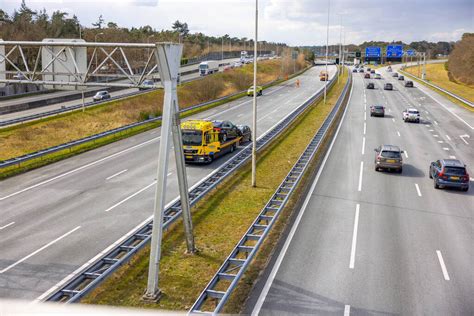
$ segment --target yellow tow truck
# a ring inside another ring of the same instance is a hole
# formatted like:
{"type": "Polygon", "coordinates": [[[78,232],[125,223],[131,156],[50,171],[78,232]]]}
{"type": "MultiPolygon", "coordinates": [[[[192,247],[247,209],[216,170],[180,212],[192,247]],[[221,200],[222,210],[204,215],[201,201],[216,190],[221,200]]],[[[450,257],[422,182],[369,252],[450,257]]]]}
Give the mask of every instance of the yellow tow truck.
{"type": "Polygon", "coordinates": [[[183,144],[183,149],[185,158],[185,162],[206,163],[210,163],[216,158],[226,153],[235,151],[242,139],[246,137],[240,128],[228,121],[189,120],[181,123],[181,128],[183,144]]]}

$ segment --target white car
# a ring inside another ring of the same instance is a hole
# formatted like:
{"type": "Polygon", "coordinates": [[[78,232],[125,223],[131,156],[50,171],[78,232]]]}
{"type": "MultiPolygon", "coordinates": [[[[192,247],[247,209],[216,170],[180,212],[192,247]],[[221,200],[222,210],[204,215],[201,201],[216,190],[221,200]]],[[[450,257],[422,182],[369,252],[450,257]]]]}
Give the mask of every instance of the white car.
{"type": "Polygon", "coordinates": [[[402,112],[402,117],[405,122],[414,122],[419,123],[420,121],[420,114],[418,110],[414,108],[408,108],[402,112]]]}
{"type": "Polygon", "coordinates": [[[374,79],[381,79],[382,78],[380,74],[376,73],[374,76],[374,79]]]}

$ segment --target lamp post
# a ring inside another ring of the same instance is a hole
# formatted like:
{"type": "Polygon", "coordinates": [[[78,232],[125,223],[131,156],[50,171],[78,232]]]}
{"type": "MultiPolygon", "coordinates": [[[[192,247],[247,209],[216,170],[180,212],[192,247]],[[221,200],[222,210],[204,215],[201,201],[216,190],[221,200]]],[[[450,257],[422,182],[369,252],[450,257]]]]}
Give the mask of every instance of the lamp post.
{"type": "Polygon", "coordinates": [[[327,20],[327,27],[326,50],[326,55],[325,70],[326,74],[324,90],[324,104],[326,104],[327,94],[327,83],[329,79],[328,68],[327,70],[328,58],[328,47],[329,31],[329,27],[330,9],[330,0],[328,0],[327,20]]]}
{"type": "Polygon", "coordinates": [[[253,86],[253,109],[252,140],[252,187],[256,187],[256,150],[257,142],[256,144],[257,134],[257,98],[256,100],[257,94],[257,53],[258,47],[257,49],[258,41],[258,0],[255,0],[255,33],[254,38],[255,36],[254,45],[254,63],[253,86]]]}

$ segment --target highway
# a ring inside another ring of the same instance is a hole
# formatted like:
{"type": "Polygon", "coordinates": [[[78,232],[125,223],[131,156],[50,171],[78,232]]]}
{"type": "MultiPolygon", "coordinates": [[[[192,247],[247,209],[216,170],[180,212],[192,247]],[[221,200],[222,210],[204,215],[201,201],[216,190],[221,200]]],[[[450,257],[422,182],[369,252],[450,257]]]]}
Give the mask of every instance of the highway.
{"type": "MultiPolygon", "coordinates": [[[[0,182],[0,208],[2,215],[0,222],[0,297],[31,299],[41,297],[49,289],[134,228],[149,218],[153,211],[154,191],[154,177],[156,170],[160,129],[155,129],[71,158],[0,182]]],[[[264,133],[308,98],[323,87],[324,82],[320,82],[318,77],[321,67],[315,67],[288,82],[266,89],[263,96],[258,98],[258,136],[264,133]],[[302,82],[299,89],[295,84],[296,78],[302,82]]],[[[251,124],[252,98],[242,98],[188,118],[228,119],[237,124],[251,124]]],[[[191,165],[187,167],[189,186],[193,185],[206,176],[224,162],[226,158],[222,157],[209,165],[191,165]]],[[[178,195],[175,163],[170,163],[168,178],[168,192],[167,201],[171,201],[178,195]]],[[[336,67],[330,65],[330,76],[334,75],[336,67]]]]}
{"type": "MultiPolygon", "coordinates": [[[[2,114],[0,116],[0,122],[45,112],[75,105],[82,104],[82,100],[80,98],[75,100],[60,102],[49,105],[39,107],[12,113],[2,114]]],[[[62,91],[48,94],[44,94],[15,99],[8,101],[4,101],[0,102],[0,107],[2,107],[30,102],[37,100],[42,100],[46,98],[51,98],[56,96],[65,95],[76,94],[78,91],[62,91]]],[[[109,93],[113,97],[125,95],[137,91],[137,88],[128,88],[115,91],[109,93]]],[[[182,82],[192,81],[202,77],[197,72],[182,76],[182,82]]],[[[181,67],[182,72],[193,70],[198,68],[199,64],[188,66],[181,67]]],[[[225,59],[223,62],[233,63],[241,59],[238,58],[234,58],[230,59],[225,59]]],[[[83,98],[85,103],[93,101],[92,96],[83,98]]],[[[94,87],[87,90],[96,91],[107,89],[107,88],[102,89],[94,87]]],[[[220,71],[223,71],[223,67],[220,67],[220,71]]]]}
{"type": "Polygon", "coordinates": [[[352,95],[338,133],[301,209],[279,246],[267,269],[253,291],[244,312],[254,315],[408,315],[474,315],[474,272],[473,268],[474,246],[474,113],[457,106],[434,92],[415,83],[415,88],[407,88],[381,68],[382,80],[369,80],[376,83],[376,90],[365,90],[366,81],[360,73],[355,74],[352,95]],[[447,189],[436,190],[428,176],[430,162],[442,158],[457,158],[467,164],[472,183],[468,192],[447,189]],[[405,152],[403,173],[375,172],[374,167],[374,149],[382,144],[399,145],[405,152]],[[404,123],[401,118],[402,110],[412,106],[418,108],[422,115],[422,123],[404,123]],[[375,104],[385,105],[387,115],[383,118],[370,116],[370,106],[375,104]],[[383,91],[384,82],[393,82],[395,91],[383,91]]]}

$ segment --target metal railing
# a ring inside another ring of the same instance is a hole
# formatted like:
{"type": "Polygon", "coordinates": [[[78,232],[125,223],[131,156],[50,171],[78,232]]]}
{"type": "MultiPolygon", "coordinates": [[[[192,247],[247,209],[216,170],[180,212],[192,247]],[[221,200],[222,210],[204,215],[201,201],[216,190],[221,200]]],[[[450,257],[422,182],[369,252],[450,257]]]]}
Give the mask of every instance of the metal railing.
{"type": "MultiPolygon", "coordinates": [[[[107,251],[99,258],[91,263],[83,270],[58,286],[55,291],[46,297],[44,301],[72,302],[76,302],[80,299],[116,270],[120,266],[129,261],[131,257],[141,249],[151,240],[151,236],[153,221],[150,219],[126,238],[115,245],[111,250],[107,251]]],[[[249,144],[212,173],[195,185],[189,191],[189,195],[190,205],[194,205],[225,179],[250,159],[252,150],[251,144],[249,144]]],[[[269,144],[285,130],[303,112],[317,99],[322,97],[324,88],[322,88],[260,137],[257,141],[257,151],[260,151],[269,144]]],[[[182,212],[180,201],[178,198],[166,206],[164,211],[163,222],[163,229],[165,229],[179,218],[182,212]]],[[[334,85],[337,80],[337,74],[329,81],[328,86],[334,85]]]]}
{"type": "Polygon", "coordinates": [[[298,160],[244,235],[221,266],[217,272],[202,292],[190,310],[188,314],[207,314],[214,315],[220,312],[238,283],[253,258],[259,249],[279,215],[287,203],[314,157],[328,131],[340,110],[346,102],[353,78],[350,74],[343,90],[343,91],[336,104],[298,160]]]}
{"type": "Polygon", "coordinates": [[[433,84],[426,80],[422,79],[403,70],[403,68],[399,70],[399,71],[405,75],[412,77],[431,87],[444,93],[448,95],[461,102],[470,107],[474,107],[474,103],[470,102],[470,101],[451,92],[434,84],[433,84]]]}

